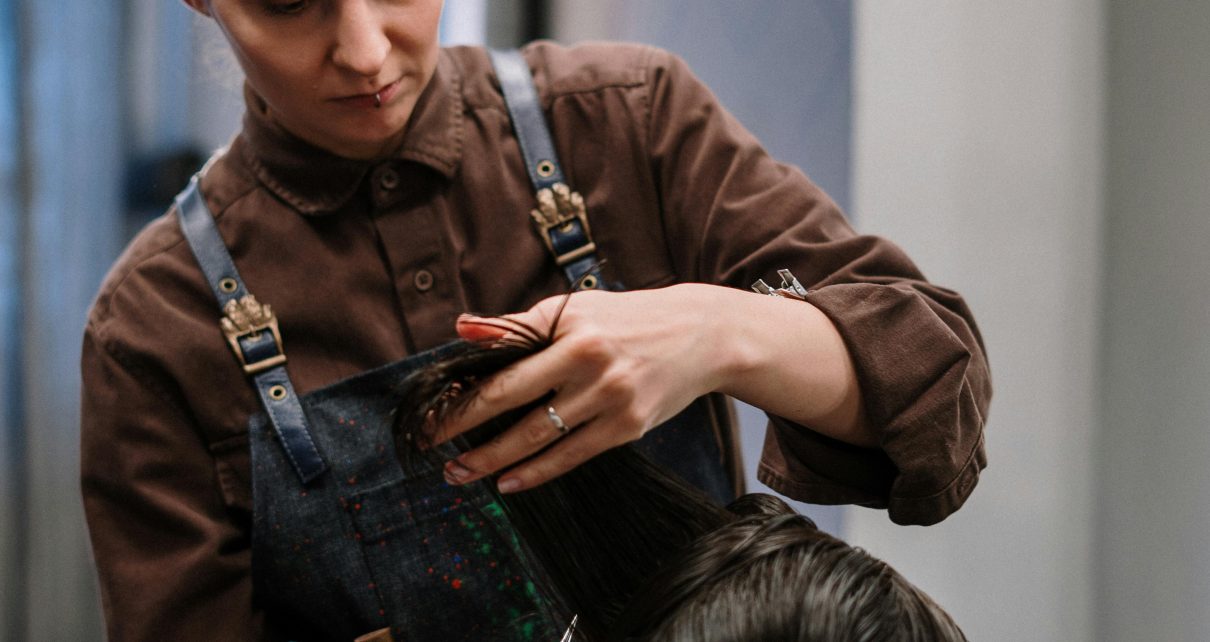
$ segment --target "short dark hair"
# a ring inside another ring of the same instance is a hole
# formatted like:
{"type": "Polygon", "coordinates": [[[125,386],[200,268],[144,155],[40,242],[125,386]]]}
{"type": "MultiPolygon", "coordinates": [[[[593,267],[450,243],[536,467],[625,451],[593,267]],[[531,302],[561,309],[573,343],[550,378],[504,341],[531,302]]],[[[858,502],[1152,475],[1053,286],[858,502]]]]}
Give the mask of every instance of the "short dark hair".
{"type": "Polygon", "coordinates": [[[815,524],[770,495],[746,495],[728,507],[742,517],[707,534],[659,569],[637,593],[614,623],[612,638],[656,642],[739,642],[751,640],[780,640],[802,642],[841,640],[887,640],[925,642],[966,640],[960,629],[936,603],[886,563],[816,528],[815,524]]]}

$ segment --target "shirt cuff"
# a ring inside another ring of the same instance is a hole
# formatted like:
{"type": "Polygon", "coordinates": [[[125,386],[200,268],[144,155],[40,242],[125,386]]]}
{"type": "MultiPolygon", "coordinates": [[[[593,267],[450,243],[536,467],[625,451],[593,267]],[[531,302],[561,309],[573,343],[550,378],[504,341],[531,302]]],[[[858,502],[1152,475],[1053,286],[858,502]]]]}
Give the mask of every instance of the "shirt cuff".
{"type": "Polygon", "coordinates": [[[757,477],[765,484],[794,499],[816,503],[848,503],[887,508],[892,521],[903,524],[932,524],[940,521],[959,508],[971,492],[986,461],[982,428],[990,389],[981,343],[966,321],[969,315],[958,299],[946,301],[947,292],[924,283],[919,286],[938,291],[932,298],[910,284],[888,285],[863,283],[831,285],[812,292],[807,299],[830,318],[843,338],[853,360],[868,419],[880,437],[880,449],[866,449],[839,442],[782,419],[773,417],[757,477]]]}

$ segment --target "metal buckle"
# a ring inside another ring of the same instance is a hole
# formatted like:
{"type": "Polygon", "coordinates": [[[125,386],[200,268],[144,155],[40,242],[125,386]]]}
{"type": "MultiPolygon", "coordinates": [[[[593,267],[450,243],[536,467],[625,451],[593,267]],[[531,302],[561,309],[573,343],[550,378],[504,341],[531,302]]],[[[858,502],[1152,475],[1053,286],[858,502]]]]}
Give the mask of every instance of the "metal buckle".
{"type": "Polygon", "coordinates": [[[278,323],[269,306],[260,304],[253,295],[249,294],[237,300],[231,300],[223,308],[225,316],[221,321],[221,327],[231,348],[247,374],[255,374],[286,362],[286,357],[281,347],[282,343],[278,323]],[[265,331],[271,332],[278,354],[249,364],[239,341],[246,338],[256,339],[265,331]]]}
{"type": "Polygon", "coordinates": [[[531,210],[531,217],[539,228],[540,236],[560,267],[577,260],[596,251],[588,221],[584,200],[578,192],[574,192],[565,183],[557,183],[550,188],[543,188],[536,193],[539,208],[531,210]],[[557,228],[566,232],[577,219],[580,224],[588,243],[563,254],[557,254],[549,232],[557,228]]]}

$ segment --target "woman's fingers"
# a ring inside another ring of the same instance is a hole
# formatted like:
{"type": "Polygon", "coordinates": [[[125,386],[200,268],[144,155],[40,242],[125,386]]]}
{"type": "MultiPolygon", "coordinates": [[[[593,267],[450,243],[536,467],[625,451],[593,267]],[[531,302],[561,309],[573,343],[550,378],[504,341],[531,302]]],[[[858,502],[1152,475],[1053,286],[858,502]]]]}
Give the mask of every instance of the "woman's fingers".
{"type": "Polygon", "coordinates": [[[466,483],[508,467],[531,456],[571,433],[577,425],[585,423],[591,418],[585,404],[561,396],[534,409],[514,425],[483,445],[471,450],[448,462],[445,467],[445,476],[450,483],[466,483]],[[557,408],[552,416],[550,408],[557,408]]]}
{"type": "MultiPolygon", "coordinates": [[[[557,336],[549,347],[505,369],[479,386],[460,413],[448,418],[435,431],[434,442],[441,443],[517,407],[527,405],[555,391],[552,403],[572,432],[562,436],[542,405],[491,441],[446,464],[447,478],[453,483],[463,483],[501,472],[501,489],[506,492],[530,488],[562,474],[606,449],[634,440],[705,392],[720,388],[745,362],[737,358],[719,359],[717,353],[739,352],[718,344],[716,330],[729,327],[725,320],[703,320],[700,310],[723,310],[722,299],[711,286],[680,286],[659,290],[628,293],[580,292],[568,299],[550,298],[509,319],[523,324],[521,331],[506,329],[503,340],[534,333],[524,327],[546,329],[564,301],[568,304],[559,321],[557,336]]],[[[457,332],[465,338],[501,340],[497,330],[468,317],[459,319],[457,332]]]]}
{"type": "Polygon", "coordinates": [[[497,481],[497,488],[502,493],[512,493],[530,489],[563,475],[604,451],[618,445],[607,439],[613,433],[596,422],[591,423],[569,434],[540,455],[508,471],[497,481]]]}
{"type": "Polygon", "coordinates": [[[434,432],[433,443],[440,444],[497,416],[541,397],[557,387],[566,376],[566,358],[559,350],[548,349],[526,358],[499,372],[474,390],[470,399],[462,410],[445,419],[444,423],[434,432]]]}
{"type": "Polygon", "coordinates": [[[458,317],[455,326],[456,331],[460,338],[473,342],[498,340],[507,335],[508,331],[501,327],[499,323],[489,319],[483,319],[473,315],[463,314],[458,317]]]}

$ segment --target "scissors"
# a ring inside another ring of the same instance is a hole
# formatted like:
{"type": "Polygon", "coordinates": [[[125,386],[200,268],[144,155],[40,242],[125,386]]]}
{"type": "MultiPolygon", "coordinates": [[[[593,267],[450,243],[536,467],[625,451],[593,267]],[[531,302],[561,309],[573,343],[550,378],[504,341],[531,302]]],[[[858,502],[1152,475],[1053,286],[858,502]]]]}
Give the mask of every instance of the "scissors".
{"type": "Polygon", "coordinates": [[[575,614],[572,619],[569,626],[560,640],[560,642],[572,642],[574,633],[578,620],[578,614],[575,614]]]}

